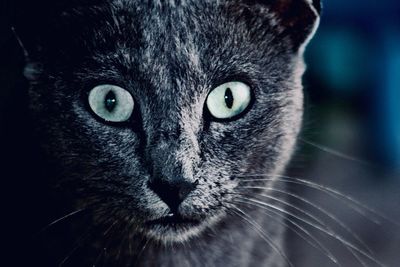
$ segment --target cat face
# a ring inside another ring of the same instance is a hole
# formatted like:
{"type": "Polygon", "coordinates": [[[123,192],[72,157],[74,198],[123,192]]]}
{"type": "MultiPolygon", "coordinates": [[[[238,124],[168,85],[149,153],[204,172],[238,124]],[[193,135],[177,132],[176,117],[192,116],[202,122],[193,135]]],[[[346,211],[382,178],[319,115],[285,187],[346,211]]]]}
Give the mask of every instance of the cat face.
{"type": "Polygon", "coordinates": [[[291,154],[301,122],[302,110],[301,76],[304,70],[302,59],[303,48],[315,26],[318,17],[315,7],[307,1],[282,1],[278,4],[260,1],[169,1],[162,3],[155,1],[116,1],[106,3],[88,4],[64,9],[53,23],[49,23],[39,38],[40,48],[36,50],[25,72],[31,81],[31,109],[43,144],[59,175],[53,182],[79,206],[101,207],[103,212],[96,215],[93,221],[100,224],[115,220],[122,221],[131,226],[132,230],[163,241],[182,241],[196,235],[221,220],[228,213],[233,198],[240,188],[240,181],[243,176],[263,173],[273,175],[282,171],[291,154]]]}

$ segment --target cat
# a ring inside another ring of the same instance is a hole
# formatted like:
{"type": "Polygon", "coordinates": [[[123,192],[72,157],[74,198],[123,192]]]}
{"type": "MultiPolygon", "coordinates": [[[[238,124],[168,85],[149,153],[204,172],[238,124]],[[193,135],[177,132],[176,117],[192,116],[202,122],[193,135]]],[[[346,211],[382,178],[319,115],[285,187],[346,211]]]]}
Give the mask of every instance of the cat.
{"type": "Polygon", "coordinates": [[[295,148],[297,137],[301,128],[303,109],[302,78],[305,68],[303,54],[318,25],[321,8],[319,0],[233,0],[180,0],[158,1],[115,0],[111,1],[73,1],[48,4],[50,12],[34,16],[35,31],[25,25],[16,27],[26,51],[25,75],[29,82],[29,112],[37,140],[43,152],[43,180],[48,186],[52,208],[64,216],[44,228],[44,250],[36,251],[35,258],[43,266],[167,266],[291,266],[285,252],[285,213],[269,218],[262,210],[263,205],[248,197],[259,194],[270,196],[266,203],[283,210],[285,205],[275,200],[273,188],[285,191],[285,185],[275,180],[285,169],[295,148]],[[270,178],[260,184],[256,178],[270,178]]]}

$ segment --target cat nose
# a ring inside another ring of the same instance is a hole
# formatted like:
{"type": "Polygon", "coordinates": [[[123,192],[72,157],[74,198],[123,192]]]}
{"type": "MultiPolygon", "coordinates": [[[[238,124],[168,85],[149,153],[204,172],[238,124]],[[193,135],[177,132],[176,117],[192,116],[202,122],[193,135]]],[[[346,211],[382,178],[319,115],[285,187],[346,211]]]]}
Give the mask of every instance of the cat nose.
{"type": "Polygon", "coordinates": [[[170,212],[176,214],[178,210],[179,206],[192,191],[197,187],[198,181],[192,183],[187,181],[183,179],[177,179],[171,180],[161,179],[156,179],[150,180],[148,184],[150,189],[154,191],[160,198],[163,201],[167,204],[170,209],[170,212]]]}

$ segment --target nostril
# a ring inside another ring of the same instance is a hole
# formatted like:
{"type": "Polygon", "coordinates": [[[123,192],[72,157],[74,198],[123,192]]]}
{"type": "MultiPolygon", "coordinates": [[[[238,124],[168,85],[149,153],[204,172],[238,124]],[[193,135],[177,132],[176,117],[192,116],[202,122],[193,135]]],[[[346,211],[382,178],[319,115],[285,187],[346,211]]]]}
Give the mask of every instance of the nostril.
{"type": "Polygon", "coordinates": [[[177,212],[179,206],[188,195],[197,187],[198,181],[194,183],[189,182],[182,179],[171,180],[161,179],[160,178],[149,181],[148,185],[150,189],[156,193],[160,198],[162,200],[167,204],[173,213],[177,212]]]}
{"type": "Polygon", "coordinates": [[[195,184],[189,183],[185,183],[180,185],[178,190],[179,198],[183,200],[182,201],[186,198],[195,187],[195,184]]]}

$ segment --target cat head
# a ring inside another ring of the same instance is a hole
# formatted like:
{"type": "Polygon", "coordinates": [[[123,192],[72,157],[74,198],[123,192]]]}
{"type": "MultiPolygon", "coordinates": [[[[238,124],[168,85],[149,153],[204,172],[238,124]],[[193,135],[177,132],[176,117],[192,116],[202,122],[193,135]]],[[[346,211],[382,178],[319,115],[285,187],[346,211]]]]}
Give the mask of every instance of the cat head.
{"type": "Polygon", "coordinates": [[[25,74],[31,82],[30,97],[32,114],[44,147],[59,176],[53,180],[79,206],[102,207],[94,219],[96,223],[107,223],[117,220],[132,226],[132,230],[166,242],[183,241],[198,234],[228,214],[237,194],[242,191],[241,180],[260,174],[275,175],[281,172],[290,158],[301,123],[303,101],[301,79],[304,69],[302,58],[304,47],[313,34],[318,23],[319,1],[304,0],[166,1],[139,1],[115,0],[106,2],[94,1],[70,1],[65,5],[54,7],[54,11],[39,22],[40,26],[26,34],[31,39],[30,54],[25,74]]]}

